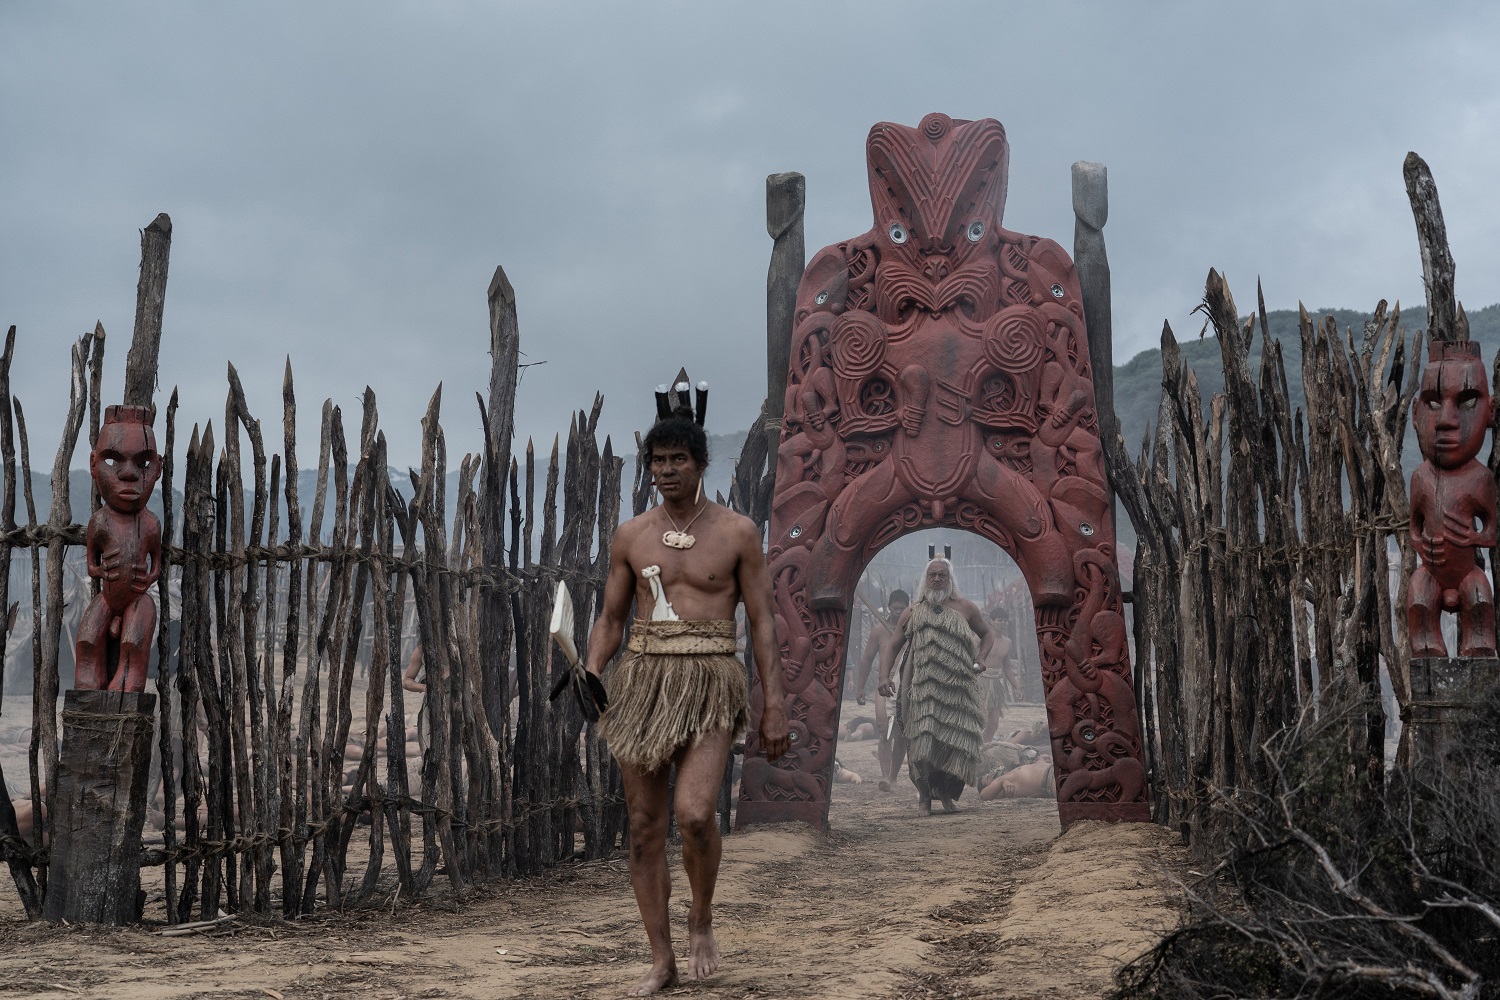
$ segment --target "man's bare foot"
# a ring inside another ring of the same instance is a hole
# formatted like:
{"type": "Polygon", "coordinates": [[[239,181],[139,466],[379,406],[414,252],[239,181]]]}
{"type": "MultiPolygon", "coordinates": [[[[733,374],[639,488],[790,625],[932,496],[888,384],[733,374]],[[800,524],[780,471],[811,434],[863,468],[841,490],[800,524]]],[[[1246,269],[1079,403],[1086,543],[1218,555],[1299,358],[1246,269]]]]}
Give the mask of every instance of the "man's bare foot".
{"type": "Polygon", "coordinates": [[[930,801],[920,801],[918,805],[917,812],[919,816],[927,817],[932,815],[931,805],[930,801]]]}
{"type": "Polygon", "coordinates": [[[689,930],[689,966],[688,975],[691,980],[701,980],[713,974],[719,968],[720,954],[711,923],[706,923],[700,927],[694,927],[690,921],[689,930]]]}
{"type": "Polygon", "coordinates": [[[666,965],[653,965],[647,975],[628,991],[626,995],[631,996],[643,996],[655,994],[661,990],[677,985],[678,977],[675,963],[666,965]]]}
{"type": "Polygon", "coordinates": [[[943,812],[951,814],[960,811],[952,799],[947,797],[942,797],[941,800],[943,812]]]}
{"type": "Polygon", "coordinates": [[[878,787],[880,791],[885,792],[891,791],[891,782],[882,776],[878,783],[878,787]]]}

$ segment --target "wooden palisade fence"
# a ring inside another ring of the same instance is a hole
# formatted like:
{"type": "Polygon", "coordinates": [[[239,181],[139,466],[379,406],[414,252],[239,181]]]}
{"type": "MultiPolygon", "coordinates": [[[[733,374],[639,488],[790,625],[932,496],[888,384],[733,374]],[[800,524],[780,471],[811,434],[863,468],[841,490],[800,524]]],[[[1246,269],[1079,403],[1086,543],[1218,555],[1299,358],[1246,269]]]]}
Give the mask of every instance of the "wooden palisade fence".
{"type": "MultiPolygon", "coordinates": [[[[223,424],[193,425],[180,469],[173,461],[180,426],[176,391],[156,421],[165,462],[160,495],[182,494],[180,508],[165,503],[158,645],[161,844],[146,851],[141,864],[163,867],[166,920],[178,923],[224,910],[293,916],[327,905],[360,905],[379,891],[414,899],[430,889],[440,865],[455,894],[488,877],[532,874],[567,857],[603,857],[620,843],[626,825],[618,771],[573,704],[546,700],[555,663],[547,625],[557,581],[567,580],[574,598],[580,649],[602,593],[609,544],[619,517],[623,460],[596,437],[602,398],[574,417],[565,443],[540,462],[529,442],[521,462],[510,457],[519,339],[512,288],[498,268],[490,289],[492,371],[489,398],[479,397],[486,448],[458,463],[456,515],[448,523],[448,466],[438,387],[422,420],[422,468],[411,471],[412,497],[393,488],[373,391],[366,390],[355,449],[348,445],[344,414],[329,401],[322,406],[314,496],[299,496],[295,396],[290,362],[284,379],[281,450],[268,443],[231,364],[223,424]],[[420,721],[407,717],[402,689],[404,623],[413,618],[426,673],[420,721]],[[362,705],[355,681],[366,672],[362,705]]],[[[67,476],[85,419],[97,435],[105,341],[102,326],[73,346],[69,416],[52,470],[52,511],[41,521],[32,501],[30,449],[22,405],[9,394],[15,328],[0,359],[0,518],[0,602],[9,606],[9,562],[18,546],[32,553],[33,731],[29,760],[32,802],[43,801],[57,769],[57,701],[65,555],[84,541],[84,526],[72,522],[67,476]],[[26,523],[15,521],[18,480],[26,501],[26,523]]],[[[48,867],[39,827],[20,831],[0,774],[0,845],[29,914],[37,915],[48,867]]],[[[637,510],[647,497],[637,462],[637,510]]]]}
{"type": "MultiPolygon", "coordinates": [[[[1362,718],[1349,735],[1347,788],[1352,796],[1378,793],[1385,775],[1387,712],[1407,717],[1411,698],[1405,593],[1417,559],[1409,537],[1409,508],[1402,450],[1428,339],[1467,340],[1467,320],[1453,296],[1453,265],[1431,176],[1418,156],[1410,154],[1405,171],[1424,264],[1429,326],[1408,336],[1395,309],[1381,301],[1361,331],[1339,330],[1334,318],[1300,314],[1302,409],[1293,410],[1280,342],[1270,339],[1263,295],[1255,312],[1242,320],[1224,277],[1210,270],[1202,307],[1216,335],[1225,374],[1224,391],[1205,403],[1169,326],[1162,333],[1163,390],[1156,424],[1133,461],[1117,432],[1107,444],[1112,485],[1138,531],[1132,596],[1140,710],[1153,768],[1155,818],[1182,829],[1205,855],[1222,841],[1209,809],[1217,795],[1272,789],[1263,744],[1306,712],[1320,712],[1333,700],[1359,695],[1362,718]],[[1381,665],[1387,673],[1395,705],[1381,703],[1381,665]]],[[[1408,728],[1396,753],[1398,766],[1409,760],[1408,728]]],[[[1500,469],[1500,448],[1491,452],[1491,470],[1500,469]]]]}
{"type": "Polygon", "coordinates": [[[1251,347],[1255,331],[1267,329],[1264,305],[1242,325],[1225,281],[1210,271],[1204,305],[1218,337],[1227,379],[1205,416],[1196,378],[1185,365],[1169,326],[1162,334],[1163,394],[1155,430],[1133,463],[1117,435],[1111,445],[1114,487],[1138,530],[1132,606],[1145,737],[1152,746],[1156,818],[1199,832],[1212,791],[1263,784],[1262,743],[1343,680],[1368,692],[1373,705],[1361,745],[1351,748],[1361,769],[1377,778],[1384,766],[1384,716],[1380,708],[1379,662],[1387,663],[1398,701],[1406,703],[1405,617],[1389,592],[1388,540],[1396,540],[1406,574],[1410,568],[1401,444],[1418,366],[1405,360],[1420,349],[1420,332],[1409,343],[1383,301],[1359,339],[1301,313],[1305,413],[1291,410],[1279,341],[1263,342],[1257,370],[1252,370],[1251,347]]]}

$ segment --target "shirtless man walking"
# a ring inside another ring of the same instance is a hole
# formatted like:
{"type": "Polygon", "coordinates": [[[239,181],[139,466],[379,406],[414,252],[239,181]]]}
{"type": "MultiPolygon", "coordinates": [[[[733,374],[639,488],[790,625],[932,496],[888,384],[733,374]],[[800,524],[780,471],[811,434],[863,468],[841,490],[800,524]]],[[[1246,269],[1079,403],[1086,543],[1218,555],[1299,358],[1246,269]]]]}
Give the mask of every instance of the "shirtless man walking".
{"type": "MultiPolygon", "coordinates": [[[[878,663],[887,645],[895,641],[894,626],[910,604],[909,596],[904,590],[896,589],[887,596],[887,621],[876,620],[864,647],[857,671],[856,686],[856,700],[859,705],[866,704],[865,692],[872,666],[878,663]]],[[[881,773],[880,789],[889,792],[899,762],[892,767],[892,743],[886,697],[877,693],[875,704],[876,713],[875,730],[879,741],[877,755],[881,773]]]]}
{"type": "Polygon", "coordinates": [[[708,460],[706,435],[685,407],[655,423],[644,444],[662,504],[621,525],[614,538],[602,609],[590,635],[586,668],[600,677],[620,644],[633,598],[637,612],[626,655],[607,683],[611,703],[600,724],[621,769],[629,816],[631,880],[652,952],[652,967],[629,995],[647,995],[677,984],[678,972],[670,935],[668,904],[671,889],[665,851],[669,812],[669,763],[676,766],[675,816],[683,841],[683,865],[693,894],[688,917],[688,978],[702,980],[718,968],[720,957],[712,926],[712,900],[722,852],[715,805],[733,740],[748,720],[748,688],[744,666],[735,656],[735,610],[743,601],[764,699],[759,736],[772,761],[787,751],[789,741],[783,690],[783,669],[774,632],[771,584],[755,523],[702,497],[701,482],[708,460]]]}

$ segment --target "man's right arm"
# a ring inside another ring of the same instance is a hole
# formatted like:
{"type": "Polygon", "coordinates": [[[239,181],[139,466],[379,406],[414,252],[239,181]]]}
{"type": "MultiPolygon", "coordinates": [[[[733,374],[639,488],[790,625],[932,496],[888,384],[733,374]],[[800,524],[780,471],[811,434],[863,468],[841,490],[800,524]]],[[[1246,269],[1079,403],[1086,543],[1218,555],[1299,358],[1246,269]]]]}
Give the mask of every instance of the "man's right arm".
{"type": "Polygon", "coordinates": [[[892,676],[897,656],[901,647],[906,643],[906,631],[911,612],[909,608],[901,616],[897,623],[893,634],[887,641],[882,643],[880,675],[877,691],[883,695],[889,696],[895,692],[892,686],[892,676]]]}
{"type": "Polygon", "coordinates": [[[619,649],[624,634],[625,620],[629,613],[635,587],[634,575],[626,556],[628,532],[617,532],[611,547],[609,574],[607,578],[601,610],[590,632],[587,654],[586,670],[600,677],[606,665],[619,649]]]}
{"type": "Polygon", "coordinates": [[[856,684],[855,691],[858,704],[865,704],[865,691],[868,683],[870,670],[879,654],[887,643],[879,636],[872,632],[866,641],[857,670],[856,684]]]}

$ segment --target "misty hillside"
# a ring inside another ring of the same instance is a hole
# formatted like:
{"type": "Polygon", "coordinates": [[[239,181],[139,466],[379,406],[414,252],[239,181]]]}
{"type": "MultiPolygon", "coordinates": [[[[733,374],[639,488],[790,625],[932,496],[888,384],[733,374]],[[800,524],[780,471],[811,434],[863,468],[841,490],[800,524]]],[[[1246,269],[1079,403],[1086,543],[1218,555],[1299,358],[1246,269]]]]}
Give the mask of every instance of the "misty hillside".
{"type": "MultiPolygon", "coordinates": [[[[1161,354],[1158,347],[1139,354],[1114,370],[1115,407],[1121,423],[1121,432],[1132,458],[1138,455],[1144,435],[1154,428],[1162,385],[1161,354]]],[[[1211,330],[1200,339],[1198,329],[1173,331],[1179,341],[1185,363],[1195,372],[1205,403],[1224,388],[1221,349],[1211,330]]],[[[1266,314],[1272,336],[1280,341],[1293,411],[1305,405],[1301,379],[1302,350],[1296,310],[1279,310],[1266,314]]],[[[1470,338],[1481,343],[1486,364],[1491,364],[1500,341],[1500,303],[1469,313],[1470,338]]],[[[1309,311],[1316,321],[1329,312],[1336,317],[1341,335],[1351,328],[1357,345],[1371,314],[1344,309],[1309,311]]],[[[1427,323],[1425,306],[1402,309],[1401,322],[1408,340],[1427,323]]],[[[1264,340],[1258,333],[1250,351],[1252,375],[1257,374],[1264,340]]],[[[1404,456],[1409,471],[1419,460],[1414,440],[1409,436],[1404,456]]]]}

